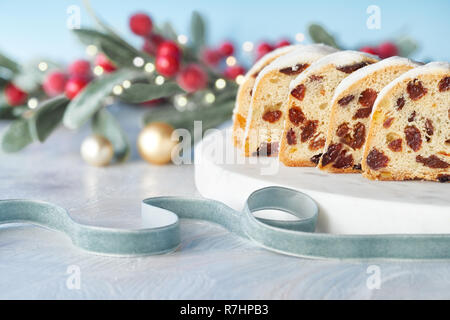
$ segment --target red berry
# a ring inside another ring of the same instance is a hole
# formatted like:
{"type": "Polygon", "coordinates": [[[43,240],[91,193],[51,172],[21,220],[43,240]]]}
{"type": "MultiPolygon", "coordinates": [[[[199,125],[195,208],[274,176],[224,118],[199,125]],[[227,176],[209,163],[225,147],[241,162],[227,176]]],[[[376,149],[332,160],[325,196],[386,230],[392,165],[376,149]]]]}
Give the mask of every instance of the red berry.
{"type": "Polygon", "coordinates": [[[359,49],[359,51],[375,55],[378,55],[378,51],[377,48],[369,46],[364,46],[359,49]]]}
{"type": "Polygon", "coordinates": [[[157,56],[166,56],[170,55],[175,57],[175,58],[179,59],[181,55],[181,51],[177,44],[175,42],[171,41],[164,41],[158,46],[157,51],[157,56]]]}
{"type": "Polygon", "coordinates": [[[259,59],[265,55],[270,52],[274,49],[271,45],[265,42],[261,42],[263,43],[259,44],[256,50],[257,59],[259,59]]]}
{"type": "Polygon", "coordinates": [[[383,42],[385,43],[380,44],[378,48],[378,54],[380,57],[380,58],[384,59],[389,57],[398,55],[398,49],[396,45],[394,43],[390,42],[383,42]]]}
{"type": "Polygon", "coordinates": [[[177,82],[181,88],[188,92],[194,92],[202,89],[206,87],[208,80],[208,75],[199,65],[195,64],[190,64],[181,71],[177,77],[177,82]]]}
{"type": "Polygon", "coordinates": [[[290,41],[285,39],[284,39],[280,41],[276,44],[276,46],[274,47],[279,48],[291,45],[290,41]]]}
{"type": "Polygon", "coordinates": [[[97,55],[95,62],[96,65],[102,67],[104,71],[104,72],[108,73],[112,72],[116,70],[116,66],[103,54],[101,53],[97,55]]]}
{"type": "Polygon", "coordinates": [[[70,79],[69,79],[65,87],[65,94],[67,98],[72,99],[77,96],[88,83],[88,82],[89,81],[84,78],[80,77],[74,77],[70,79]]]}
{"type": "Polygon", "coordinates": [[[7,102],[10,106],[17,106],[21,105],[26,101],[27,97],[27,93],[22,90],[10,82],[6,87],[5,86],[4,92],[7,102]]]}
{"type": "Polygon", "coordinates": [[[226,69],[224,73],[224,76],[229,79],[233,80],[237,78],[240,74],[241,75],[245,74],[245,69],[242,67],[238,65],[234,65],[236,66],[231,66],[226,69]]]}
{"type": "Polygon", "coordinates": [[[67,81],[67,77],[64,73],[56,71],[48,74],[43,84],[43,89],[46,94],[50,97],[53,97],[58,95],[64,92],[67,81]]]}
{"type": "Polygon", "coordinates": [[[213,67],[217,66],[220,62],[222,58],[222,56],[220,52],[216,50],[208,48],[207,48],[203,50],[202,55],[202,61],[207,65],[213,67]]]}
{"type": "Polygon", "coordinates": [[[163,42],[164,42],[164,38],[161,36],[153,33],[146,37],[142,50],[152,56],[155,56],[157,51],[158,46],[163,42]]]}
{"type": "Polygon", "coordinates": [[[154,106],[158,105],[164,102],[166,100],[163,98],[158,98],[160,99],[156,99],[150,100],[140,103],[140,105],[145,106],[151,107],[154,106]]]}
{"type": "Polygon", "coordinates": [[[68,71],[71,76],[76,76],[89,78],[91,75],[91,69],[90,62],[86,60],[77,60],[68,66],[68,71]]]}
{"type": "Polygon", "coordinates": [[[133,15],[132,15],[129,20],[129,25],[132,32],[137,35],[144,36],[148,35],[151,33],[153,25],[151,18],[148,15],[144,13],[137,13],[133,15]]]}
{"type": "Polygon", "coordinates": [[[227,57],[233,55],[235,48],[234,50],[234,46],[231,42],[227,41],[227,42],[222,43],[219,48],[219,52],[220,52],[222,56],[227,57]]]}
{"type": "Polygon", "coordinates": [[[175,75],[179,70],[180,65],[179,61],[176,57],[169,55],[167,56],[157,56],[155,63],[156,67],[156,70],[162,75],[167,77],[171,77],[175,75]]]}

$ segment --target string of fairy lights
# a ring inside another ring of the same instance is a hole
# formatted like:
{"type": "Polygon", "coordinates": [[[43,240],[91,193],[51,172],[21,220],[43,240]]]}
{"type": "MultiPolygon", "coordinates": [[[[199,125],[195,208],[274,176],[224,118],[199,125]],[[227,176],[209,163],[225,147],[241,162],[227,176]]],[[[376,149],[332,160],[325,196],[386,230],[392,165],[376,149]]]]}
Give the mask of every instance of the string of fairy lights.
{"type": "MultiPolygon", "coordinates": [[[[175,108],[179,111],[191,110],[196,108],[196,104],[190,103],[189,98],[186,94],[178,94],[173,99],[175,108]]],[[[150,75],[154,75],[156,68],[152,62],[146,62],[144,58],[137,56],[131,61],[136,68],[141,68],[150,75]]],[[[132,86],[132,82],[130,80],[126,80],[121,84],[114,86],[111,93],[116,96],[120,96],[123,92],[132,86]]],[[[242,49],[245,55],[250,56],[252,55],[255,49],[255,44],[249,40],[242,43],[242,49]]],[[[212,91],[208,90],[204,92],[203,101],[206,105],[206,106],[211,105],[215,102],[216,96],[212,91]]],[[[224,90],[227,86],[227,80],[223,78],[220,78],[215,81],[214,86],[217,91],[224,90]]],[[[85,51],[87,55],[93,57],[97,55],[99,51],[96,45],[91,44],[86,47],[85,51]]],[[[39,100],[35,97],[30,97],[27,102],[28,107],[31,109],[37,108],[39,104],[39,100]]],[[[229,67],[237,65],[238,61],[235,56],[228,56],[225,60],[225,64],[229,67]]],[[[166,82],[166,78],[162,75],[158,75],[151,80],[157,85],[161,86],[166,82]]],[[[99,77],[104,74],[104,68],[98,65],[93,67],[92,71],[95,76],[99,77]]],[[[185,45],[189,42],[189,38],[183,34],[177,35],[177,42],[181,45],[185,45]]],[[[38,63],[38,69],[42,72],[46,72],[49,67],[47,63],[43,61],[38,63]]],[[[296,33],[295,38],[296,42],[301,43],[305,40],[305,35],[302,33],[296,33]]],[[[234,80],[239,86],[244,80],[246,78],[242,75],[238,75],[234,80]]]]}

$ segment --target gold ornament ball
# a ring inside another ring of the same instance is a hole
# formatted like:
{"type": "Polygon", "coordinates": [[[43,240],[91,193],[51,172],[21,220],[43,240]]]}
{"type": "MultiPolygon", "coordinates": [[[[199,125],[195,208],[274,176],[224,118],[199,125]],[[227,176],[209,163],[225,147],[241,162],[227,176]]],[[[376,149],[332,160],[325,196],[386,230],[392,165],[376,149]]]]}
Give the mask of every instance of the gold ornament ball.
{"type": "Polygon", "coordinates": [[[178,144],[178,142],[171,139],[174,128],[166,123],[158,122],[154,122],[143,128],[139,135],[137,142],[138,151],[143,159],[150,163],[160,165],[170,163],[172,151],[178,144]]]}
{"type": "Polygon", "coordinates": [[[112,159],[114,155],[114,151],[111,142],[104,137],[99,135],[93,135],[86,138],[82,143],[80,152],[82,157],[84,161],[93,166],[106,166],[110,164],[112,159]]]}

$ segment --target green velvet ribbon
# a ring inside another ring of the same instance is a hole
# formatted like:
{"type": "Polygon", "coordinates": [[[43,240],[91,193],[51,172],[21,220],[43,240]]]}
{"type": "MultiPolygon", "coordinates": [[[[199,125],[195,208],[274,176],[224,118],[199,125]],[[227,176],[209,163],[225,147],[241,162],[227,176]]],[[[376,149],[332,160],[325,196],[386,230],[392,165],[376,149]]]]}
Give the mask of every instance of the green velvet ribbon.
{"type": "Polygon", "coordinates": [[[177,197],[159,197],[143,200],[142,207],[143,218],[152,220],[152,212],[161,215],[161,208],[169,221],[168,225],[132,230],[100,227],[76,223],[64,209],[53,204],[27,200],[0,200],[0,224],[19,222],[26,222],[50,228],[64,233],[70,238],[75,246],[92,253],[117,256],[133,256],[162,254],[176,250],[180,243],[179,228],[179,219],[194,219],[203,220],[218,224],[239,236],[246,238],[267,249],[284,254],[302,257],[330,259],[354,259],[358,260],[375,259],[450,259],[450,234],[440,235],[339,235],[314,233],[318,216],[318,207],[312,198],[298,191],[280,187],[268,187],[253,192],[247,200],[243,211],[239,212],[217,201],[205,199],[197,199],[177,197]],[[296,216],[298,220],[291,221],[256,218],[254,212],[267,209],[280,210],[296,216]]]}

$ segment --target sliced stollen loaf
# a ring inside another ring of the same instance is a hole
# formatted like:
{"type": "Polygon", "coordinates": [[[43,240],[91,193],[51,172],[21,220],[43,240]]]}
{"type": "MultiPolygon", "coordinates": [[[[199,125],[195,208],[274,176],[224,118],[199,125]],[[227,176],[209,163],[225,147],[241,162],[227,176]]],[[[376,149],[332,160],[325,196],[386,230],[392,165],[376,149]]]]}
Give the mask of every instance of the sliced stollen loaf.
{"type": "Polygon", "coordinates": [[[356,71],[344,79],[338,86],[330,103],[331,111],[328,130],[324,152],[318,167],[322,170],[337,173],[357,173],[361,171],[362,152],[368,130],[369,123],[373,105],[380,91],[393,80],[402,74],[420,65],[406,58],[392,57],[370,65],[356,71]]]}
{"type": "Polygon", "coordinates": [[[244,152],[245,156],[254,156],[252,155],[264,156],[277,155],[279,143],[283,128],[284,114],[283,108],[285,104],[289,91],[289,85],[292,80],[306,69],[314,62],[323,57],[329,54],[337,51],[337,49],[323,45],[308,45],[280,57],[276,59],[262,70],[256,79],[247,120],[245,133],[244,152]]]}
{"type": "Polygon", "coordinates": [[[260,59],[256,63],[246,74],[243,81],[240,85],[238,90],[235,107],[233,113],[233,129],[232,136],[233,142],[236,147],[241,148],[244,136],[247,116],[251,101],[252,91],[257,77],[261,70],[277,58],[304,46],[302,45],[291,45],[293,46],[288,46],[277,49],[265,55],[260,59]]]}
{"type": "Polygon", "coordinates": [[[365,53],[354,51],[341,51],[326,56],[317,61],[290,83],[290,94],[286,106],[286,115],[279,156],[280,160],[287,166],[316,166],[322,153],[325,142],[330,112],[329,103],[337,86],[343,79],[356,70],[378,61],[376,57],[365,53]]]}
{"type": "Polygon", "coordinates": [[[397,180],[420,179],[446,182],[450,181],[450,64],[445,62],[435,62],[413,69],[400,76],[383,89],[375,102],[369,131],[363,154],[362,170],[364,176],[371,179],[386,180],[397,180]]]}

